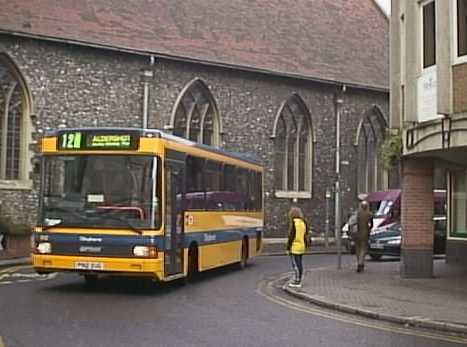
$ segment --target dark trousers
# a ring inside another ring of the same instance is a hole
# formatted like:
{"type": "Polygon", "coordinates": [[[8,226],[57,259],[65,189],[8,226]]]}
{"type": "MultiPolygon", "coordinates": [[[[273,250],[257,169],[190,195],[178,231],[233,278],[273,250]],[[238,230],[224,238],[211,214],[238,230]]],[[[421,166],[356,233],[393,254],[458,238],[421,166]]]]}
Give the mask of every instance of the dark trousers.
{"type": "Polygon", "coordinates": [[[295,275],[294,278],[295,281],[299,282],[302,280],[303,276],[303,255],[301,254],[291,254],[290,256],[293,270],[295,275]]]}

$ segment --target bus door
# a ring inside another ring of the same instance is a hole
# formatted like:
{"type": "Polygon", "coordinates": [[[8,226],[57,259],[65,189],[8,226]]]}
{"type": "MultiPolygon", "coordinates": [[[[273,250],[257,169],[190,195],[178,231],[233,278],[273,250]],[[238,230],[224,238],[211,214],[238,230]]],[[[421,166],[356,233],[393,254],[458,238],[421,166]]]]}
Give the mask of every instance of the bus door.
{"type": "Polygon", "coordinates": [[[169,150],[166,154],[165,179],[166,195],[165,238],[165,276],[178,275],[183,272],[184,236],[184,217],[185,195],[185,154],[178,152],[169,150]]]}

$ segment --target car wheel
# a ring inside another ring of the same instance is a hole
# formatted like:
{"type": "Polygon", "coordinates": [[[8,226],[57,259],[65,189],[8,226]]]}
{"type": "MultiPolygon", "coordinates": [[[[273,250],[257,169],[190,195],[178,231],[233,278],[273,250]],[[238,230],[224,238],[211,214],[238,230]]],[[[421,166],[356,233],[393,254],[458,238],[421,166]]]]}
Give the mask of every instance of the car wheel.
{"type": "Polygon", "coordinates": [[[370,258],[375,261],[377,261],[381,259],[382,255],[378,254],[370,254],[370,258]]]}

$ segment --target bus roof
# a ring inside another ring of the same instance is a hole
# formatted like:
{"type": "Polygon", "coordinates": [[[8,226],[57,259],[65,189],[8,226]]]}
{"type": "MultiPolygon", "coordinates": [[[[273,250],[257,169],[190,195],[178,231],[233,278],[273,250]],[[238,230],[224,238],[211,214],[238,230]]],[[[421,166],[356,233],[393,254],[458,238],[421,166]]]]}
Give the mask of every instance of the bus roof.
{"type": "Polygon", "coordinates": [[[260,166],[262,165],[262,160],[256,154],[250,153],[246,153],[232,152],[228,151],[208,145],[197,143],[184,138],[167,133],[159,129],[128,128],[124,127],[84,127],[82,128],[65,128],[53,130],[50,130],[44,134],[44,137],[53,137],[58,136],[63,133],[80,131],[83,132],[104,132],[108,131],[115,132],[130,132],[141,137],[153,137],[160,138],[208,151],[226,156],[260,166]]]}

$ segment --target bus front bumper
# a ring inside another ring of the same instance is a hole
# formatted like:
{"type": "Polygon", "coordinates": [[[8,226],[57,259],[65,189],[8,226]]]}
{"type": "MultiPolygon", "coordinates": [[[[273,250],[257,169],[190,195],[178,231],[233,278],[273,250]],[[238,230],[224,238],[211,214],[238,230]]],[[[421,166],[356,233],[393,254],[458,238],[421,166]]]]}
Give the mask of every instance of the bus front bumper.
{"type": "Polygon", "coordinates": [[[34,269],[39,273],[44,273],[64,271],[68,271],[77,272],[82,274],[91,273],[99,273],[112,275],[133,275],[151,277],[158,279],[163,279],[163,262],[161,258],[144,259],[142,258],[121,258],[99,257],[55,255],[32,254],[32,264],[34,269]]]}

